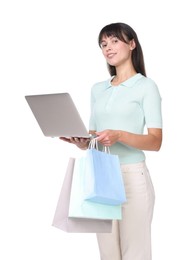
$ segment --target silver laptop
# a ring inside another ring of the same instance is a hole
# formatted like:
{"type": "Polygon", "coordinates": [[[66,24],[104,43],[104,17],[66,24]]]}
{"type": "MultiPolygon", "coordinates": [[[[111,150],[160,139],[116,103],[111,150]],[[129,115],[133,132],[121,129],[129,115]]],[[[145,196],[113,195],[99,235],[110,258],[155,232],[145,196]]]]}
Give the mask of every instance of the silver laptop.
{"type": "Polygon", "coordinates": [[[84,124],[74,103],[69,93],[57,93],[55,94],[28,95],[25,97],[44,135],[50,137],[82,137],[89,138],[90,136],[84,124]]]}

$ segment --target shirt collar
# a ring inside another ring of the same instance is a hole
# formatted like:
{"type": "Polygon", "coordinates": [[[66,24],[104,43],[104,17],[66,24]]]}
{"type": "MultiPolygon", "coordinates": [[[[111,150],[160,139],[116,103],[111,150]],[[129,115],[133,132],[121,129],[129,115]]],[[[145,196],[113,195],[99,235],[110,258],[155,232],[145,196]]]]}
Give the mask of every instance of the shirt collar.
{"type": "MultiPolygon", "coordinates": [[[[137,74],[131,77],[125,81],[118,85],[120,86],[129,87],[129,88],[132,87],[133,87],[133,86],[136,82],[137,81],[143,77],[144,77],[141,73],[137,73],[137,74]]],[[[112,76],[108,81],[108,88],[113,87],[111,83],[112,79],[116,76],[112,76]]]]}

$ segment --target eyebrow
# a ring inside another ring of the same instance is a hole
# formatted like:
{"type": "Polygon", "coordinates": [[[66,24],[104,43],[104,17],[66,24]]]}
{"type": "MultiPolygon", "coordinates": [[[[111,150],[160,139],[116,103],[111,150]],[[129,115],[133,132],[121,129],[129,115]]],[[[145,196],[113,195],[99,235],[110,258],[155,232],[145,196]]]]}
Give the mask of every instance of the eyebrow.
{"type": "Polygon", "coordinates": [[[103,40],[99,43],[101,44],[106,42],[106,40],[103,40]]]}

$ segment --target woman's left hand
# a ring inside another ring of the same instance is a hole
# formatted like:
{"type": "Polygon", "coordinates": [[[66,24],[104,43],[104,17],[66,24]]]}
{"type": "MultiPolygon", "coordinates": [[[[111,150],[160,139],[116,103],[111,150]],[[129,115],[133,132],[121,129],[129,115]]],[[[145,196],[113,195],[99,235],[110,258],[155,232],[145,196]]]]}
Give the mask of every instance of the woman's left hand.
{"type": "Polygon", "coordinates": [[[111,146],[117,142],[118,142],[120,135],[120,131],[118,130],[108,130],[110,129],[99,132],[96,132],[97,139],[102,145],[107,146],[111,146]]]}

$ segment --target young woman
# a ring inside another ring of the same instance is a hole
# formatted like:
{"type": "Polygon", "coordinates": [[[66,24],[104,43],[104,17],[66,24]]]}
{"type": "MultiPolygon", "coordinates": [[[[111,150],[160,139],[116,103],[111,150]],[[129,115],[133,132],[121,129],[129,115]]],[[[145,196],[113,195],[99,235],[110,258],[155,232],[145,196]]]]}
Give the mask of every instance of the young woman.
{"type": "MultiPolygon", "coordinates": [[[[97,238],[100,252],[100,256],[102,260],[151,260],[151,223],[153,214],[154,200],[154,191],[150,176],[145,161],[145,155],[144,150],[153,151],[159,151],[162,141],[162,129],[161,98],[156,84],[146,76],[145,68],[142,50],[135,31],[128,25],[123,23],[114,23],[106,26],[101,30],[98,39],[99,45],[106,60],[111,77],[105,81],[96,83],[92,88],[91,95],[91,106],[90,133],[95,134],[100,144],[110,147],[110,152],[119,156],[125,186],[127,201],[122,207],[122,220],[113,222],[113,230],[111,234],[97,234],[97,238]],[[144,133],[144,127],[148,130],[144,133]]],[[[68,142],[76,144],[79,148],[84,149],[88,148],[89,139],[71,138],[72,139],[60,138],[68,142]]]]}

